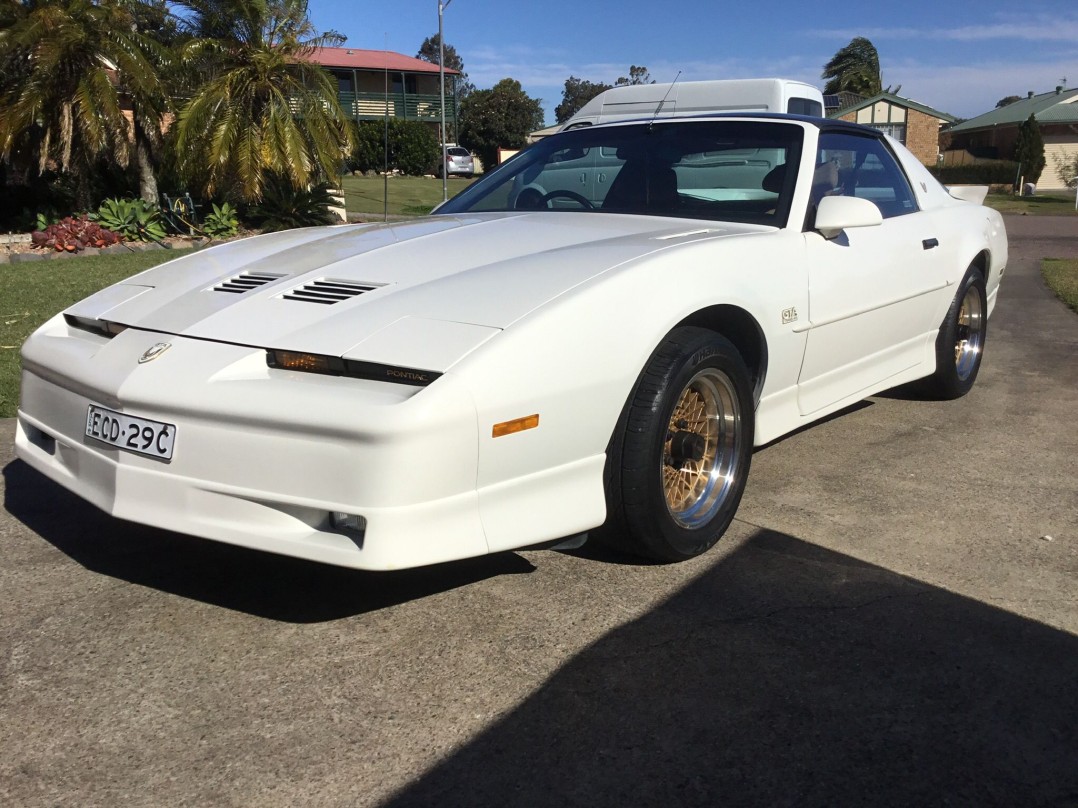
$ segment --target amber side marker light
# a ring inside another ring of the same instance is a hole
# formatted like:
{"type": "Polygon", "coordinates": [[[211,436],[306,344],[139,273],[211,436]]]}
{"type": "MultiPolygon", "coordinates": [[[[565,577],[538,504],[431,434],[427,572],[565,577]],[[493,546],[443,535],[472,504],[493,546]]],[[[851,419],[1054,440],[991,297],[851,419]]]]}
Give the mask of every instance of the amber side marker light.
{"type": "Polygon", "coordinates": [[[343,362],[338,369],[331,366],[330,357],[312,354],[286,351],[274,351],[273,356],[275,367],[283,369],[320,373],[343,372],[343,362]]]}
{"type": "Polygon", "coordinates": [[[500,423],[494,425],[492,431],[492,437],[497,438],[531,429],[537,428],[539,424],[539,414],[534,414],[527,416],[500,423]]]}
{"type": "Polygon", "coordinates": [[[279,369],[348,377],[416,386],[427,386],[443,375],[436,371],[402,367],[362,361],[348,360],[338,357],[300,352],[269,349],[266,354],[268,367],[279,369]]]}

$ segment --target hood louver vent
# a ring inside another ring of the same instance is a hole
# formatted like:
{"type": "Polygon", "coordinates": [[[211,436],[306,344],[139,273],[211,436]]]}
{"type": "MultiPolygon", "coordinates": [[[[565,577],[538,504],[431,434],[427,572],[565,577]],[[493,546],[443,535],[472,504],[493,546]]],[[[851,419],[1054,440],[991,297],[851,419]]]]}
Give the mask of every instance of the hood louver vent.
{"type": "Polygon", "coordinates": [[[361,294],[379,288],[375,285],[327,279],[322,279],[301,286],[283,295],[283,299],[324,304],[332,304],[353,298],[361,294]]]}
{"type": "Polygon", "coordinates": [[[274,274],[245,272],[213,287],[214,291],[240,294],[262,286],[285,276],[284,274],[274,274]]]}

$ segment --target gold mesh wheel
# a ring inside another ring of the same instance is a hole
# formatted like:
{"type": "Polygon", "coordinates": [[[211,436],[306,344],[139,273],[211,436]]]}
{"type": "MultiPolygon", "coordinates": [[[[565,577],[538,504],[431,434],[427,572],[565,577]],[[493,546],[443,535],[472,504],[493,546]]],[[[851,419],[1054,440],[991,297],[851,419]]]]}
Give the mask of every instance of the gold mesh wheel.
{"type": "Polygon", "coordinates": [[[737,458],[742,429],[740,408],[732,381],[726,374],[715,368],[707,368],[696,374],[683,388],[672,411],[668,424],[660,471],[664,497],[671,516],[679,526],[691,529],[706,525],[723,504],[727,493],[733,489],[739,472],[737,458]]]}

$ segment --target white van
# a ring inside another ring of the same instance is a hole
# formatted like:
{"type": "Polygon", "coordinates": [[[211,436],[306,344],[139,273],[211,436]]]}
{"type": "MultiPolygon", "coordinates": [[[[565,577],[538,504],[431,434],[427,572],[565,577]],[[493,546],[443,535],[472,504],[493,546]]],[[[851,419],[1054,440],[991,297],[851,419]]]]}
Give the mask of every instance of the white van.
{"type": "Polygon", "coordinates": [[[593,98],[562,126],[560,131],[612,121],[656,117],[677,117],[722,112],[782,112],[819,117],[824,115],[823,97],[819,89],[804,82],[775,78],[701,81],[614,87],[593,98]]]}

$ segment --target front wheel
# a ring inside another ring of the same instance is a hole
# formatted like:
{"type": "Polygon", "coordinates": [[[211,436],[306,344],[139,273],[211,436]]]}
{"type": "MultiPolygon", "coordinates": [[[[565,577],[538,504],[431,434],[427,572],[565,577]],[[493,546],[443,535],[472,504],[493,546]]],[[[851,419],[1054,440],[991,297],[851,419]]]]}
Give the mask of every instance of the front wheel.
{"type": "Polygon", "coordinates": [[[941,399],[954,399],[965,395],[972,387],[977,377],[982,359],[987,329],[987,298],[984,279],[978,267],[972,266],[967,270],[938,333],[936,344],[936,371],[927,381],[928,392],[934,397],[941,399]]]}
{"type": "Polygon", "coordinates": [[[749,470],[753,440],[754,412],[748,371],[737,349],[723,337],[703,328],[688,327],[675,329],[658,347],[646,367],[621,418],[608,455],[607,468],[608,521],[600,535],[610,545],[660,561],[678,561],[697,556],[712,547],[727,529],[741,500],[749,470]]]}

